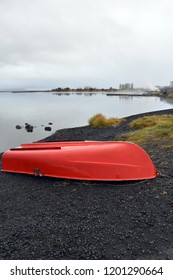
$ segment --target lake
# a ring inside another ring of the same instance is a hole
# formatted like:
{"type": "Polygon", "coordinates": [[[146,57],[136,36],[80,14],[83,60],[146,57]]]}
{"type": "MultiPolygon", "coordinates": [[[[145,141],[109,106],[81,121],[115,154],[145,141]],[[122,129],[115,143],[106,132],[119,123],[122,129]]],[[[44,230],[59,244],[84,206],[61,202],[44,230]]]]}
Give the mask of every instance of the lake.
{"type": "Polygon", "coordinates": [[[17,93],[7,92],[0,92],[0,152],[18,145],[22,143],[32,142],[46,137],[60,129],[87,125],[89,118],[98,113],[102,113],[107,117],[124,117],[135,114],[159,110],[169,109],[173,107],[173,105],[169,99],[152,96],[153,97],[135,96],[108,96],[104,93],[97,93],[93,94],[87,93],[76,93],[74,92],[66,95],[49,92],[21,92],[17,93]],[[27,123],[33,127],[33,132],[27,132],[26,127],[27,123]],[[16,124],[18,129],[16,129],[16,124]]]}

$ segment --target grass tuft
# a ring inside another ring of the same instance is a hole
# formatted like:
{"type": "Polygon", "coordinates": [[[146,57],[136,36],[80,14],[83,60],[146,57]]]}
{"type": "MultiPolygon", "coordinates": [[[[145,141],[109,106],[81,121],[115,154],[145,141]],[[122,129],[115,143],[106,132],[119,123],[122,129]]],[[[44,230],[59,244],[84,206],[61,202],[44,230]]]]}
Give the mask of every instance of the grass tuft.
{"type": "Polygon", "coordinates": [[[144,117],[139,118],[135,120],[130,123],[130,127],[138,129],[141,129],[147,127],[151,127],[157,125],[158,121],[158,117],[157,116],[153,116],[149,117],[148,116],[144,116],[144,117]]]}
{"type": "Polygon", "coordinates": [[[88,120],[90,121],[88,121],[91,126],[98,127],[112,126],[117,125],[124,121],[124,119],[118,118],[109,118],[107,119],[104,115],[100,114],[97,114],[95,115],[88,120]]]}
{"type": "Polygon", "coordinates": [[[129,141],[136,142],[134,143],[141,144],[149,141],[160,140],[173,140],[173,115],[165,115],[167,114],[159,116],[160,115],[147,116],[140,118],[139,118],[135,120],[130,123],[130,127],[138,129],[126,135],[126,140],[129,141]]]}

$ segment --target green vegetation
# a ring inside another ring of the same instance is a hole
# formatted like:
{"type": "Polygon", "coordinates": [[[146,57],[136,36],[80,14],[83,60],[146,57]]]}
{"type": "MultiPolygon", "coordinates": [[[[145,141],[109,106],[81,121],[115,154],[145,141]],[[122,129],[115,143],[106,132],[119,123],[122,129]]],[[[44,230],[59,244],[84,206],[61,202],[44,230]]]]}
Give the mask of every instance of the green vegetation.
{"type": "Polygon", "coordinates": [[[91,118],[89,120],[89,124],[92,126],[97,127],[112,126],[117,125],[124,121],[124,119],[116,118],[111,118],[107,119],[104,115],[100,114],[97,114],[95,115],[91,118]]]}
{"type": "Polygon", "coordinates": [[[146,127],[152,127],[156,125],[157,125],[159,119],[158,116],[154,116],[148,117],[149,116],[145,116],[140,118],[139,118],[131,122],[130,125],[131,128],[142,129],[146,127]]]}
{"type": "Polygon", "coordinates": [[[138,130],[133,131],[123,137],[128,141],[131,141],[140,144],[150,141],[159,140],[172,140],[173,142],[173,115],[165,115],[167,114],[159,116],[158,115],[148,116],[142,117],[135,120],[130,123],[130,127],[137,129],[138,130]]]}
{"type": "Polygon", "coordinates": [[[73,88],[67,87],[63,88],[65,87],[60,87],[52,89],[51,90],[51,91],[56,92],[99,92],[104,91],[102,92],[118,91],[118,89],[116,88],[111,87],[107,88],[98,88],[90,86],[84,86],[86,87],[73,88]]]}
{"type": "Polygon", "coordinates": [[[154,95],[160,95],[160,91],[156,91],[158,90],[154,91],[150,91],[147,93],[154,95]]]}

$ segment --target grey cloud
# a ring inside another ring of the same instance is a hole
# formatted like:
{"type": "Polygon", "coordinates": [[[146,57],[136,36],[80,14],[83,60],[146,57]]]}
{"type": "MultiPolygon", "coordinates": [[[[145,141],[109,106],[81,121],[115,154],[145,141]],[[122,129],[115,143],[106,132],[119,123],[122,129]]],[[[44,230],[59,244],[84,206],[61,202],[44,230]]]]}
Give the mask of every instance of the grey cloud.
{"type": "Polygon", "coordinates": [[[120,82],[132,81],[136,85],[145,86],[150,83],[157,84],[161,84],[168,83],[172,78],[172,64],[173,60],[171,54],[173,44],[173,40],[171,35],[173,22],[171,12],[173,5],[171,0],[145,0],[140,1],[136,0],[51,0],[8,0],[4,1],[0,0],[0,87],[2,88],[11,82],[10,87],[26,83],[32,86],[50,86],[57,84],[73,86],[83,85],[89,84],[95,86],[118,86],[120,82]],[[166,67],[166,71],[160,70],[166,67]]]}

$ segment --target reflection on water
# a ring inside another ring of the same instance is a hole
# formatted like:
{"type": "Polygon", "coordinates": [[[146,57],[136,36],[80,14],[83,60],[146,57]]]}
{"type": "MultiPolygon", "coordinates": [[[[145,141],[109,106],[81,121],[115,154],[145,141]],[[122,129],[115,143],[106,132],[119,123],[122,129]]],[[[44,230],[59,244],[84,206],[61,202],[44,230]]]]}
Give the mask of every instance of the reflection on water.
{"type": "MultiPolygon", "coordinates": [[[[166,99],[167,101],[167,103],[172,104],[173,104],[173,98],[168,96],[166,99]]],[[[164,100],[164,98],[163,96],[161,100],[164,100]]]]}
{"type": "Polygon", "coordinates": [[[96,93],[84,92],[86,93],[75,92],[66,94],[49,92],[25,93],[20,93],[0,92],[0,129],[1,133],[0,142],[0,152],[23,143],[32,142],[44,138],[59,129],[87,125],[90,117],[98,113],[102,113],[107,117],[124,117],[140,113],[172,108],[173,99],[169,100],[165,98],[136,96],[107,96],[106,93],[96,93]]]}

